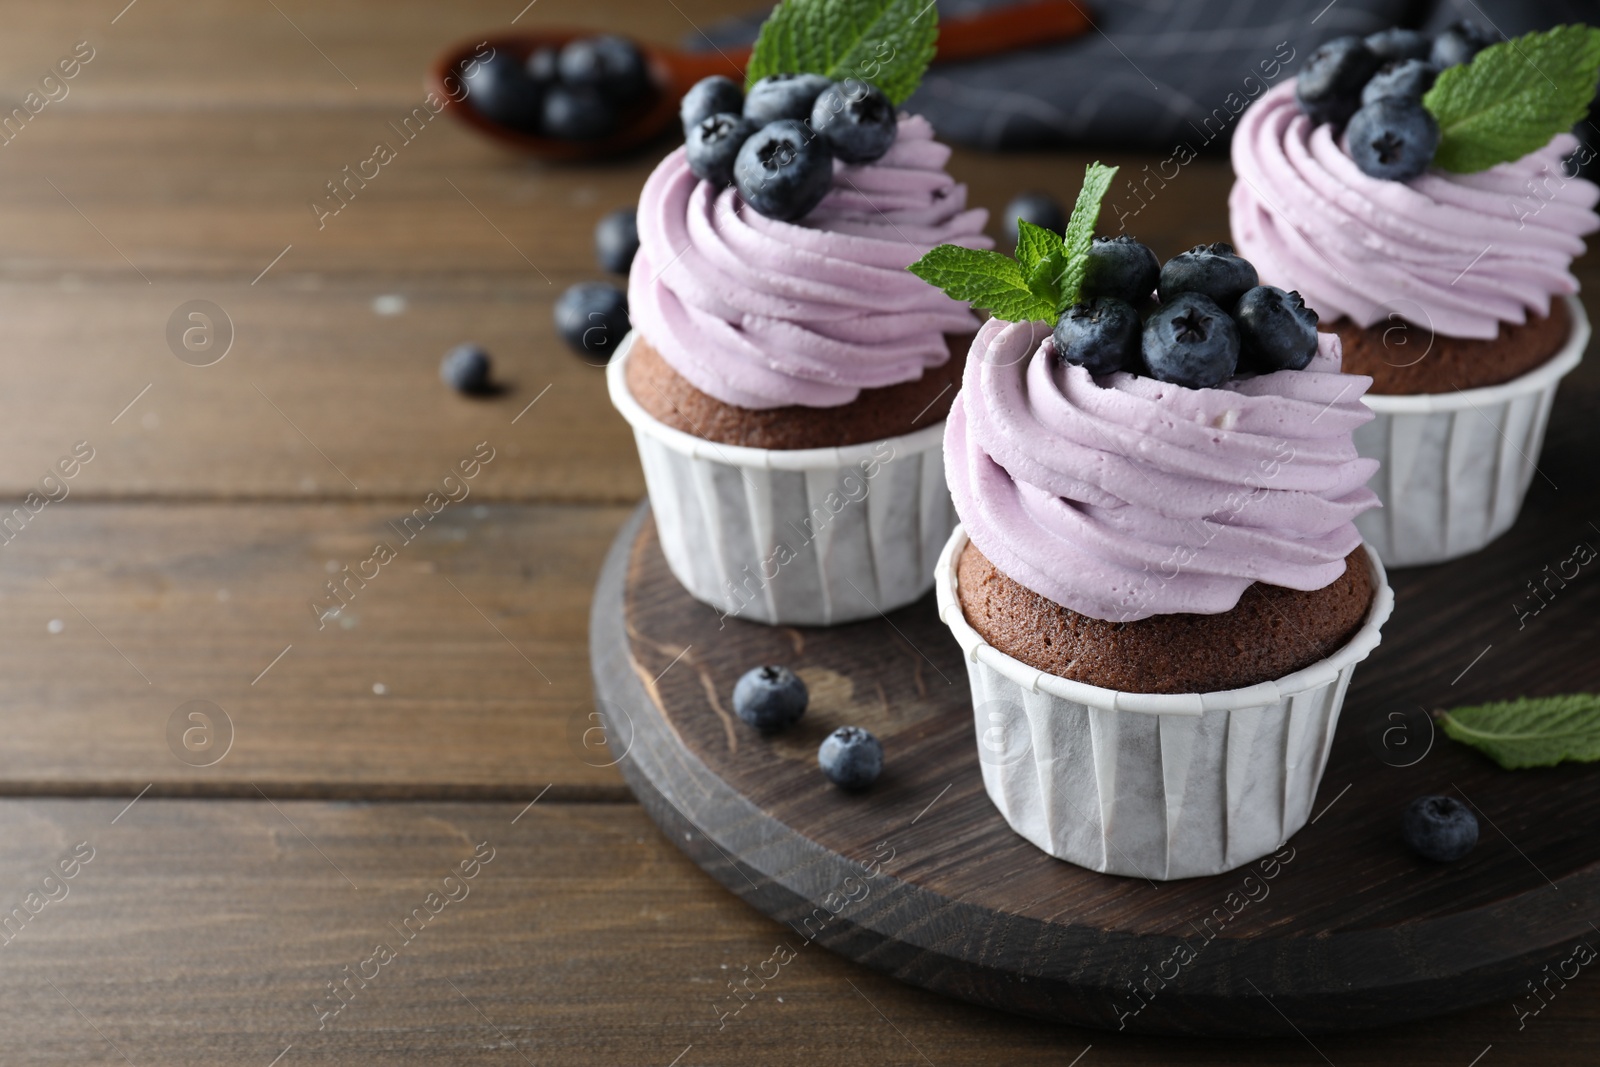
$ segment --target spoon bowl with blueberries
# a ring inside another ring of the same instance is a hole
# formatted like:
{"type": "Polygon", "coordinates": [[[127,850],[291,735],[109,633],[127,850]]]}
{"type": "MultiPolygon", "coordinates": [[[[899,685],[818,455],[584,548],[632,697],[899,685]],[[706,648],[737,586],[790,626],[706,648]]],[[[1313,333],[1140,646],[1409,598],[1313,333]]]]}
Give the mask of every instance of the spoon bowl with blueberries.
{"type": "MultiPolygon", "coordinates": [[[[749,47],[690,52],[647,44],[619,35],[569,29],[501,33],[451,46],[435,59],[428,74],[428,88],[450,104],[455,117],[500,143],[552,161],[582,161],[619,156],[647,144],[676,125],[679,101],[693,85],[716,74],[742,83],[749,47]]],[[[1083,8],[1072,0],[1027,0],[1021,3],[941,21],[937,63],[968,59],[1069,39],[1091,28],[1083,8]]]]}

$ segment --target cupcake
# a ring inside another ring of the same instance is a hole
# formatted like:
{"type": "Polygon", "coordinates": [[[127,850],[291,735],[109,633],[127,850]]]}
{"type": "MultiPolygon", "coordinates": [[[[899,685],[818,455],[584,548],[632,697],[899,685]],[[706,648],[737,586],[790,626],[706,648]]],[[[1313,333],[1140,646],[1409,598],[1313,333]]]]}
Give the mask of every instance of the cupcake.
{"type": "MultiPolygon", "coordinates": [[[[629,299],[634,331],[609,369],[611,396],[634,430],[664,551],[672,571],[692,595],[727,615],[780,624],[830,624],[870,617],[908,603],[928,592],[934,559],[955,522],[941,468],[942,428],[977,321],[969,308],[906,272],[906,266],[940,243],[986,249],[986,211],[966,207],[966,189],[944,170],[950,153],[922,117],[896,113],[890,97],[865,77],[832,78],[800,69],[761,74],[759,44],[748,94],[726,79],[706,79],[683,100],[687,144],[666,157],[645,183],[638,210],[640,249],[630,272],[629,299]]],[[[868,73],[907,94],[921,72],[881,64],[868,73]]],[[[784,7],[826,6],[830,0],[792,0],[784,7]]]]}
{"type": "MultiPolygon", "coordinates": [[[[1121,315],[1150,298],[1141,275],[1113,296],[1097,261],[1115,241],[1072,248],[1070,233],[1061,261],[1086,256],[1053,301],[1021,312],[1042,319],[1053,305],[1067,307],[1057,323],[992,319],[977,333],[946,428],[945,464],[960,521],[935,571],[940,614],[966,653],[986,791],[1013,828],[1049,854],[1100,871],[1160,880],[1214,874],[1251,861],[1278,848],[1308,817],[1353,667],[1375,646],[1392,601],[1379,560],[1364,549],[1352,520],[1378,502],[1367,484],[1377,463],[1357,456],[1351,433],[1372,417],[1360,399],[1370,380],[1340,372],[1340,338],[1320,332],[1295,295],[1253,283],[1253,271],[1224,245],[1176,258],[1160,270],[1160,305],[1143,317],[1121,315]]],[[[1019,243],[1019,274],[1033,273],[1019,243]]]]}
{"type": "Polygon", "coordinates": [[[1374,379],[1366,401],[1378,418],[1355,433],[1358,450],[1383,462],[1372,485],[1386,506],[1356,519],[1362,533],[1391,566],[1438,562],[1477,551],[1511,526],[1531,479],[1557,383],[1579,360],[1590,334],[1570,265],[1600,222],[1594,211],[1600,190],[1576,175],[1585,152],[1568,131],[1595,92],[1596,64],[1570,52],[1600,56],[1599,31],[1576,25],[1491,46],[1470,26],[1458,25],[1434,40],[1403,31],[1332,41],[1310,56],[1296,83],[1276,87],[1245,112],[1232,144],[1236,180],[1229,202],[1234,243],[1269,283],[1298,290],[1341,342],[1345,369],[1374,379]],[[1515,100],[1519,91],[1541,101],[1509,119],[1489,114],[1471,100],[1515,100]],[[1565,96],[1582,103],[1555,106],[1565,96]]]}

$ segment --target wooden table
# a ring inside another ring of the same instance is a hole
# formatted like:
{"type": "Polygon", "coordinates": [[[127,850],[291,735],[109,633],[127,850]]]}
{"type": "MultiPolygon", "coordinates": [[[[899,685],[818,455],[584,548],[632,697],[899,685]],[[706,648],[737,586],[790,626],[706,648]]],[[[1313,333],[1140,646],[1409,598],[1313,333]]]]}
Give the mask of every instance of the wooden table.
{"type": "MultiPolygon", "coordinates": [[[[93,54],[0,148],[0,498],[19,503],[79,441],[94,455],[0,546],[0,794],[0,915],[19,908],[0,955],[0,1059],[9,1064],[934,1063],[1399,1064],[1594,1062],[1600,986],[1577,980],[1519,1033],[1511,1006],[1386,1032],[1246,1044],[1164,1041],[1054,1028],[932,997],[814,950],[721,1030],[713,1007],[731,976],[768,958],[785,931],[721,889],[665,840],[582,736],[592,704],[585,616],[603,552],[644,488],[628,431],[606,402],[601,372],[569,354],[552,331],[549,305],[566,284],[597,277],[589,234],[600,214],[632,201],[654,157],[583,169],[539,166],[505,154],[440,116],[320,229],[310,202],[421,103],[424,64],[443,45],[511,22],[520,2],[324,4],[263,0],[17,4],[0,35],[4,99],[20,101],[61,58],[93,54]],[[194,299],[223,308],[233,336],[225,358],[204,368],[176,359],[166,337],[173,312],[194,299]],[[437,381],[440,353],[469,338],[488,346],[510,390],[492,401],[459,398],[437,381]],[[494,456],[413,541],[393,532],[464,458],[494,456]],[[319,619],[314,605],[382,540],[400,546],[336,619],[319,619]]],[[[518,25],[621,26],[665,42],[746,5],[740,0],[550,0],[522,11],[518,25]]],[[[1161,255],[1224,235],[1225,164],[1192,163],[1132,221],[1161,255]]],[[[1086,155],[993,157],[959,152],[951,167],[991,209],[1027,186],[1071,194],[1086,155]]],[[[1132,172],[1161,156],[1113,153],[1132,172]]]]}

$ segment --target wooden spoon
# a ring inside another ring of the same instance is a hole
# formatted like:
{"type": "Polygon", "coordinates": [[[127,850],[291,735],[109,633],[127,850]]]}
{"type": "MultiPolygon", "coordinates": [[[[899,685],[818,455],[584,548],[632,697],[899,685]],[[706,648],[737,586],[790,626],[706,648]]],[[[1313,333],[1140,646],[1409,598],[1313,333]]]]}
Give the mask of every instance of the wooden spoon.
{"type": "MultiPolygon", "coordinates": [[[[428,88],[450,104],[448,110],[461,121],[500,142],[548,160],[575,161],[617,156],[652,140],[677,122],[678,103],[687,89],[704,77],[720,73],[741,82],[750,56],[749,46],[693,53],[636,42],[645,59],[654,89],[622,115],[618,131],[606,137],[588,141],[555,139],[522,132],[485,117],[465,99],[459,69],[486,45],[523,61],[540,46],[559,47],[574,39],[597,35],[594,29],[552,29],[497,35],[455,45],[439,55],[429,69],[428,88]]],[[[1061,41],[1085,33],[1092,25],[1083,7],[1072,0],[1030,0],[1024,3],[941,21],[935,64],[965,60],[1061,41]]]]}

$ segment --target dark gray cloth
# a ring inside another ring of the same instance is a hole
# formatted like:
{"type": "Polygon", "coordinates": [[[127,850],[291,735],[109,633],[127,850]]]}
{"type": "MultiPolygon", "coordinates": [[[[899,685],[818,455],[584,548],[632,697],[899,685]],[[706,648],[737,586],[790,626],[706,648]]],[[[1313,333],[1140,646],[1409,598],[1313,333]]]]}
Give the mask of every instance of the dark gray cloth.
{"type": "MultiPolygon", "coordinates": [[[[1437,28],[1463,17],[1509,37],[1564,22],[1600,22],[1600,0],[1438,0],[1432,3],[1387,0],[1092,0],[1086,4],[1096,28],[1077,40],[978,61],[933,67],[907,107],[928,116],[943,139],[982,148],[1011,149],[1111,145],[1161,151],[1214,152],[1225,149],[1239,111],[1267,88],[1293,76],[1306,56],[1327,39],[1400,25],[1437,28]]],[[[690,46],[750,41],[764,12],[694,34],[690,46]]],[[[992,0],[939,0],[942,18],[998,4],[992,0]]]]}

